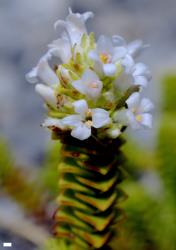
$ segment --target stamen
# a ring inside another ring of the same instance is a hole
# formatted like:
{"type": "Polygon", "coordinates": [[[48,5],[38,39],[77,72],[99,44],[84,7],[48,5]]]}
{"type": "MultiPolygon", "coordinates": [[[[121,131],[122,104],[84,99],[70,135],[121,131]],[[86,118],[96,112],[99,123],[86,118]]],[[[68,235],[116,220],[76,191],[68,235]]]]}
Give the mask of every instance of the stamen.
{"type": "Polygon", "coordinates": [[[95,89],[98,88],[98,83],[94,81],[95,82],[92,82],[89,84],[91,88],[95,89]]]}
{"type": "Polygon", "coordinates": [[[63,107],[66,101],[66,100],[65,96],[64,96],[60,94],[58,94],[57,97],[57,108],[59,108],[63,107]]]}
{"type": "Polygon", "coordinates": [[[135,116],[136,120],[136,121],[141,122],[142,120],[142,116],[141,115],[137,115],[135,116]]]}
{"type": "Polygon", "coordinates": [[[89,128],[91,128],[93,124],[94,123],[90,120],[89,120],[85,122],[86,126],[89,128]]]}
{"type": "Polygon", "coordinates": [[[111,62],[111,55],[110,55],[107,53],[101,53],[99,56],[99,57],[102,62],[102,63],[106,64],[111,62]]]}
{"type": "Polygon", "coordinates": [[[92,112],[91,109],[88,109],[86,113],[86,117],[91,117],[92,116],[92,112]]]}

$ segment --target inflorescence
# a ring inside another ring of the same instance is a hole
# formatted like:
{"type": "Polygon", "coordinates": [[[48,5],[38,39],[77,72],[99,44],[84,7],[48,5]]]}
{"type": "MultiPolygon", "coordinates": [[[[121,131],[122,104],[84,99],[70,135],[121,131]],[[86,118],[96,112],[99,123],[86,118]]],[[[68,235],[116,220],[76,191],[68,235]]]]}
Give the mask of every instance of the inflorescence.
{"type": "Polygon", "coordinates": [[[88,34],[85,24],[87,20],[93,16],[93,12],[88,12],[81,14],[72,12],[70,9],[66,21],[58,20],[55,24],[55,30],[61,30],[61,37],[51,43],[47,52],[39,61],[36,67],[31,70],[26,76],[29,82],[37,84],[35,88],[44,100],[48,111],[48,116],[42,125],[53,130],[57,129],[65,133],[70,131],[71,135],[79,140],[83,140],[96,135],[97,138],[117,138],[128,125],[134,129],[138,129],[142,127],[151,128],[152,124],[152,116],[149,112],[153,109],[153,104],[148,98],[141,98],[141,93],[145,88],[151,79],[151,74],[147,66],[143,63],[136,61],[136,57],[148,46],[143,44],[141,40],[136,40],[128,43],[121,37],[116,35],[111,37],[102,35],[95,41],[94,33],[88,34]],[[53,64],[53,60],[58,63],[53,64]]]}

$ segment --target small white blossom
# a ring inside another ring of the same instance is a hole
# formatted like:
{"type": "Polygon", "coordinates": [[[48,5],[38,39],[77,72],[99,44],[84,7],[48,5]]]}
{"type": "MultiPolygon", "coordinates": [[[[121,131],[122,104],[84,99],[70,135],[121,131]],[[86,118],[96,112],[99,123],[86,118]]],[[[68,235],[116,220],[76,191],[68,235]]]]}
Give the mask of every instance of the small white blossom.
{"type": "Polygon", "coordinates": [[[118,56],[114,47],[111,39],[107,37],[102,35],[103,36],[100,36],[97,42],[96,49],[89,52],[89,57],[94,61],[94,65],[95,71],[96,71],[100,74],[103,74],[109,76],[113,76],[116,72],[116,66],[115,64],[117,60],[118,56]]]}
{"type": "Polygon", "coordinates": [[[99,79],[99,78],[95,72],[89,69],[88,69],[86,70],[85,70],[81,78],[81,79],[72,82],[72,86],[81,93],[85,95],[89,98],[95,99],[99,97],[103,86],[102,82],[99,79]]]}
{"type": "Polygon", "coordinates": [[[134,65],[134,60],[141,52],[144,48],[148,47],[148,45],[144,45],[142,41],[140,40],[136,40],[131,42],[127,44],[125,40],[121,37],[116,35],[112,37],[112,39],[113,43],[116,48],[116,52],[118,56],[119,54],[119,59],[121,59],[121,63],[124,67],[127,73],[129,73],[131,69],[134,65]]]}
{"type": "Polygon", "coordinates": [[[118,87],[123,90],[124,89],[129,87],[132,85],[138,85],[142,87],[146,87],[151,79],[151,74],[148,68],[145,64],[141,63],[135,63],[129,70],[129,72],[122,71],[122,72],[119,76],[115,82],[116,87],[118,87]]]}
{"type": "Polygon", "coordinates": [[[86,101],[84,100],[80,100],[73,103],[75,111],[78,114],[68,116],[62,119],[62,123],[66,126],[68,126],[72,128],[71,135],[76,138],[81,140],[85,140],[91,136],[91,127],[98,128],[102,127],[110,123],[111,120],[110,120],[108,111],[98,108],[93,109],[89,109],[86,101]]]}
{"type": "Polygon", "coordinates": [[[68,35],[68,39],[70,42],[71,46],[73,46],[76,44],[80,44],[81,38],[84,33],[87,34],[87,30],[85,24],[85,23],[89,18],[93,17],[93,13],[91,12],[86,12],[82,14],[77,13],[73,13],[71,9],[69,9],[69,14],[66,19],[66,21],[60,20],[56,21],[55,26],[56,30],[59,27],[63,28],[66,33],[67,37],[68,35]]]}
{"type": "Polygon", "coordinates": [[[62,124],[62,120],[61,119],[53,118],[49,118],[45,119],[44,123],[41,125],[44,127],[49,127],[47,128],[51,127],[55,127],[60,129],[64,129],[66,127],[62,124]]]}
{"type": "Polygon", "coordinates": [[[37,83],[37,82],[41,81],[46,84],[46,85],[51,86],[59,84],[59,79],[55,73],[51,68],[48,63],[48,59],[49,59],[51,55],[47,53],[46,55],[42,57],[36,67],[31,70],[26,76],[26,78],[29,82],[33,83],[37,83]]]}
{"type": "Polygon", "coordinates": [[[128,121],[129,125],[134,129],[138,129],[142,127],[146,127],[151,128],[152,126],[152,115],[149,113],[153,108],[154,107],[152,103],[149,99],[145,98],[140,99],[140,94],[138,93],[134,93],[128,98],[126,102],[128,106],[128,108],[126,112],[126,114],[128,121]]]}
{"type": "Polygon", "coordinates": [[[63,63],[67,63],[71,57],[72,56],[71,51],[71,46],[69,40],[65,37],[61,37],[63,38],[60,38],[56,40],[55,40],[50,44],[49,45],[49,49],[50,47],[49,51],[52,55],[57,57],[60,58],[63,63]]]}
{"type": "Polygon", "coordinates": [[[132,74],[134,81],[133,83],[136,85],[143,86],[141,87],[146,87],[148,83],[151,79],[151,74],[148,68],[145,64],[141,63],[136,63],[133,68],[132,70],[132,74]]]}
{"type": "Polygon", "coordinates": [[[148,47],[148,45],[142,44],[144,43],[140,40],[135,40],[127,44],[127,42],[122,37],[115,35],[112,37],[113,43],[113,44],[119,48],[119,51],[121,51],[121,56],[123,56],[127,54],[133,57],[134,58],[136,58],[142,51],[144,49],[148,47]]]}
{"type": "Polygon", "coordinates": [[[42,84],[38,84],[35,86],[35,90],[44,100],[44,101],[52,107],[55,108],[57,107],[57,99],[55,95],[54,90],[50,87],[42,84]]]}

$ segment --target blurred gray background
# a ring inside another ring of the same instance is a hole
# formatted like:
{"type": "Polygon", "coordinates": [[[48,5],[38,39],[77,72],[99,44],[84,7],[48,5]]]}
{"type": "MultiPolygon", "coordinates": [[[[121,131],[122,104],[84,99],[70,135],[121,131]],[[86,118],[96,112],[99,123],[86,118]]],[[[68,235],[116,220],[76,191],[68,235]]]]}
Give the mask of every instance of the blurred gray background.
{"type": "MultiPolygon", "coordinates": [[[[149,65],[152,71],[153,76],[153,80],[147,91],[156,105],[156,110],[159,110],[160,94],[159,81],[164,74],[170,71],[174,71],[176,63],[176,0],[110,0],[54,0],[0,0],[0,134],[6,137],[13,151],[16,160],[19,164],[30,165],[35,165],[39,164],[44,154],[46,146],[49,140],[49,134],[39,126],[44,118],[44,110],[42,101],[34,91],[34,86],[26,82],[25,75],[37,62],[43,53],[45,53],[47,44],[59,36],[53,29],[54,22],[58,19],[64,19],[68,13],[68,8],[70,5],[74,12],[82,12],[90,10],[95,13],[94,19],[90,20],[88,24],[89,31],[94,30],[97,36],[102,33],[108,35],[118,34],[129,40],[141,38],[146,43],[151,45],[150,49],[145,52],[141,59],[149,65]]],[[[152,148],[154,144],[155,130],[152,132],[138,132],[138,137],[144,136],[143,144],[147,144],[152,148]]]]}

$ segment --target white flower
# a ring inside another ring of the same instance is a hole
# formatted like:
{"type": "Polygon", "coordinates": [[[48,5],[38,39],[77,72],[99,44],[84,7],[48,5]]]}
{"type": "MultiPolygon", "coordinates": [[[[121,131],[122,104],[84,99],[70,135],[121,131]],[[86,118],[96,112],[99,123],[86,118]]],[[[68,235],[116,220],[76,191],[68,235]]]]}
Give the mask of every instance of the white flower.
{"type": "Polygon", "coordinates": [[[55,73],[50,67],[48,63],[48,59],[49,60],[51,55],[48,53],[42,57],[36,67],[31,70],[26,76],[26,78],[29,82],[34,83],[40,82],[39,81],[39,80],[48,85],[48,86],[52,86],[58,84],[59,84],[59,79],[55,73]]]}
{"type": "Polygon", "coordinates": [[[136,63],[129,70],[129,72],[122,71],[122,72],[118,77],[115,82],[115,85],[121,89],[124,90],[132,85],[138,85],[142,87],[146,87],[148,83],[151,79],[151,74],[148,68],[145,64],[141,63],[136,63]]]}
{"type": "Polygon", "coordinates": [[[89,98],[95,99],[98,98],[101,92],[103,85],[99,78],[96,74],[96,73],[89,69],[86,69],[83,74],[81,78],[82,79],[77,80],[72,82],[72,86],[81,93],[85,95],[89,98]]]}
{"type": "Polygon", "coordinates": [[[127,43],[122,37],[115,35],[112,37],[113,43],[113,44],[119,48],[119,51],[121,51],[121,56],[125,55],[126,54],[127,54],[133,57],[134,58],[136,58],[142,51],[144,49],[148,47],[148,45],[144,45],[142,41],[140,40],[135,40],[127,44],[127,43]]]}
{"type": "Polygon", "coordinates": [[[66,37],[61,37],[63,38],[60,38],[56,40],[55,40],[50,44],[49,45],[49,52],[53,55],[60,58],[63,63],[67,63],[71,57],[72,56],[71,51],[71,45],[69,41],[66,37]]]}
{"type": "Polygon", "coordinates": [[[71,135],[76,138],[80,140],[84,140],[90,137],[91,135],[91,127],[98,128],[102,127],[110,123],[111,120],[110,120],[108,111],[98,108],[93,109],[89,109],[86,101],[84,100],[80,100],[73,103],[74,107],[74,109],[77,114],[68,116],[62,119],[62,123],[63,125],[71,127],[72,129],[71,135]]]}
{"type": "Polygon", "coordinates": [[[113,46],[112,40],[111,39],[107,37],[102,35],[103,36],[100,36],[97,42],[97,44],[96,49],[89,52],[89,56],[94,62],[94,67],[96,71],[100,74],[104,74],[108,76],[113,76],[116,72],[116,66],[115,64],[117,60],[117,54],[115,49],[113,46]]]}
{"type": "Polygon", "coordinates": [[[120,60],[121,58],[121,63],[124,67],[127,73],[129,73],[129,72],[134,65],[134,60],[141,52],[144,48],[148,47],[148,45],[144,45],[142,41],[141,40],[137,40],[133,41],[128,44],[126,42],[122,37],[116,35],[112,37],[113,45],[114,45],[116,49],[116,53],[118,56],[120,60]]]}
{"type": "Polygon", "coordinates": [[[41,84],[37,84],[35,87],[35,91],[43,98],[45,102],[49,104],[51,107],[56,108],[57,106],[57,99],[55,95],[54,91],[51,87],[41,84]]]}
{"type": "Polygon", "coordinates": [[[62,124],[62,120],[61,119],[53,118],[49,118],[45,119],[44,123],[41,125],[44,127],[49,127],[47,128],[52,127],[56,127],[60,129],[64,129],[66,127],[62,124]]]}
{"type": "Polygon", "coordinates": [[[148,68],[145,64],[141,63],[136,63],[133,68],[132,71],[132,75],[134,80],[134,84],[137,85],[144,87],[146,87],[148,83],[151,79],[151,74],[148,68]]]}
{"type": "Polygon", "coordinates": [[[151,128],[152,126],[152,116],[149,112],[153,109],[154,106],[150,100],[146,98],[144,98],[140,100],[140,94],[138,93],[133,93],[127,100],[126,102],[128,106],[128,108],[126,112],[127,119],[130,126],[135,129],[138,129],[142,127],[146,127],[151,128]]]}
{"type": "Polygon", "coordinates": [[[73,46],[76,44],[80,44],[81,38],[84,33],[88,34],[87,33],[87,29],[86,28],[85,23],[89,18],[93,17],[93,13],[91,12],[86,12],[82,14],[77,13],[73,13],[71,9],[69,9],[69,14],[66,19],[66,21],[60,20],[56,21],[55,25],[55,29],[56,28],[60,27],[65,29],[64,30],[66,33],[70,42],[71,46],[73,46]]]}

